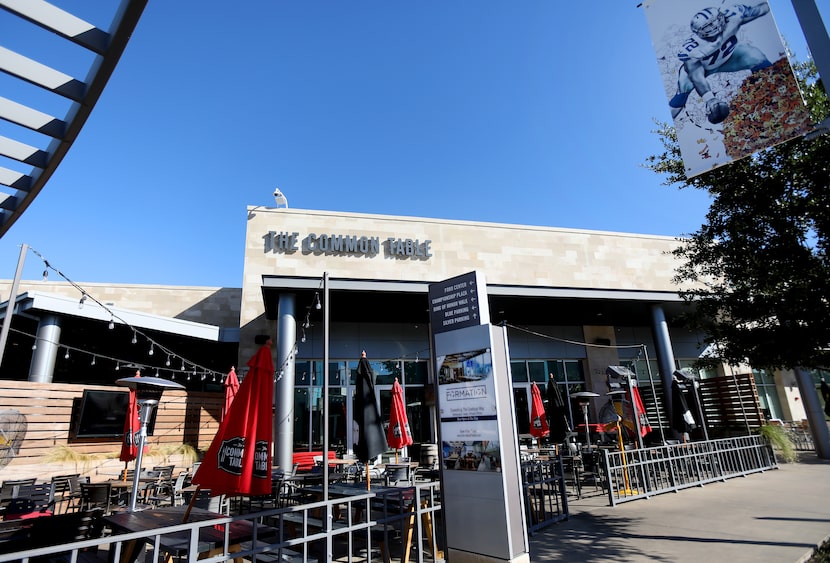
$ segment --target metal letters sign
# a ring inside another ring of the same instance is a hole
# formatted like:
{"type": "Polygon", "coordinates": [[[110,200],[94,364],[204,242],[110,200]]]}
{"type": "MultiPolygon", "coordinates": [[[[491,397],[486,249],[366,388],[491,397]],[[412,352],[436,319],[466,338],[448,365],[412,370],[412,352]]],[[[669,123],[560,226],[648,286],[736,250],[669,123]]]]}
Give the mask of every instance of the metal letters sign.
{"type": "Polygon", "coordinates": [[[767,2],[728,3],[711,0],[645,0],[644,8],[674,123],[687,177],[692,177],[808,132],[813,128],[767,2]]]}
{"type": "Polygon", "coordinates": [[[490,323],[486,286],[482,273],[475,271],[429,285],[430,322],[434,334],[467,327],[490,323]]]}

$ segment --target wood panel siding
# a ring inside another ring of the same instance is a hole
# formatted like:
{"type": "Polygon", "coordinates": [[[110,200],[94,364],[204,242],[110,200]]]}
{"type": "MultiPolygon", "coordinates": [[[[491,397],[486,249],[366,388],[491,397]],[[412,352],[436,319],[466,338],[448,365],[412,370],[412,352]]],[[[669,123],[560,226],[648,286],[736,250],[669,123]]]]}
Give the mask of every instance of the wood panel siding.
{"type": "MultiPolygon", "coordinates": [[[[0,386],[0,411],[13,409],[26,417],[27,429],[19,449],[9,464],[0,469],[0,480],[8,479],[21,471],[43,471],[39,478],[48,477],[50,457],[63,447],[68,447],[82,459],[74,463],[85,465],[85,472],[102,473],[102,467],[125,465],[118,460],[122,437],[104,438],[76,438],[75,434],[81,400],[85,389],[128,392],[125,387],[45,383],[3,380],[0,386]]],[[[201,451],[206,450],[217,431],[224,397],[222,393],[165,391],[156,410],[156,420],[153,435],[148,437],[147,463],[143,464],[146,468],[161,457],[169,457],[169,453],[178,445],[188,444],[201,451]]]]}

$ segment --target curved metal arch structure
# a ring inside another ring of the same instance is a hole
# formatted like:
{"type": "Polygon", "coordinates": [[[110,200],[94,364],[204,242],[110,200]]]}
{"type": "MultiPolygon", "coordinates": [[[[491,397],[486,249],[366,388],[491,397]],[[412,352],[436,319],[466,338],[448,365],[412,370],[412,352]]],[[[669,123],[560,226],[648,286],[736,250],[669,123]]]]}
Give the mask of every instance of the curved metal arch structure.
{"type": "Polygon", "coordinates": [[[112,9],[112,22],[108,30],[104,30],[57,6],[42,0],[0,0],[0,7],[15,25],[32,27],[47,31],[58,39],[60,53],[88,55],[93,61],[85,78],[78,79],[28,56],[0,45],[0,70],[17,82],[32,85],[46,94],[44,98],[22,94],[15,89],[18,99],[9,99],[4,92],[0,92],[0,118],[6,122],[2,133],[10,132],[11,136],[0,135],[0,156],[3,160],[0,170],[0,238],[6,233],[35,199],[59,165],[86,122],[116,66],[147,4],[147,0],[100,0],[112,9]],[[68,103],[68,111],[59,117],[35,106],[54,97],[59,98],[53,107],[62,107],[68,103]]]}

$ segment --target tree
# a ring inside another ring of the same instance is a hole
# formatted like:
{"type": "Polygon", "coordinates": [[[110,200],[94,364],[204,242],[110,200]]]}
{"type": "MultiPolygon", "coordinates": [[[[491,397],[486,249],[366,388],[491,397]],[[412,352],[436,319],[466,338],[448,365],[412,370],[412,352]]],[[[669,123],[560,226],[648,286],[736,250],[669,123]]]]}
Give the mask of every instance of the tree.
{"type": "MultiPolygon", "coordinates": [[[[706,342],[716,344],[720,358],[731,363],[745,362],[769,368],[830,367],[830,170],[830,133],[814,138],[798,138],[690,179],[686,178],[674,129],[666,123],[657,123],[665,151],[647,159],[646,167],[667,177],[664,184],[707,190],[713,199],[701,229],[684,238],[674,253],[683,263],[674,276],[684,298],[695,305],[687,318],[689,325],[706,333],[706,342]]],[[[830,102],[812,63],[796,64],[797,74],[813,120],[818,123],[830,113],[830,102]]]]}

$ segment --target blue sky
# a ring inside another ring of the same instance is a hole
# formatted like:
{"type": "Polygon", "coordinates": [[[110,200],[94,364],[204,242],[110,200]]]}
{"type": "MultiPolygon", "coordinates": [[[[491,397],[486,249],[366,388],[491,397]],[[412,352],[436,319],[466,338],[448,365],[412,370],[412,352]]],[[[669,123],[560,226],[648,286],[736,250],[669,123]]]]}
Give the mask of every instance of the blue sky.
{"type": "MultiPolygon", "coordinates": [[[[280,186],[292,207],[679,236],[694,231],[704,219],[709,200],[705,193],[662,186],[662,178],[642,168],[647,157],[662,150],[653,120],[670,120],[644,14],[635,2],[561,2],[557,0],[425,0],[421,1],[255,0],[230,4],[213,0],[150,0],[128,47],[78,140],[38,198],[0,241],[0,279],[14,276],[21,243],[28,243],[73,281],[241,287],[247,205],[273,206],[273,189],[280,186]]],[[[799,59],[806,58],[806,47],[789,0],[769,0],[782,34],[799,59]]],[[[94,5],[54,1],[106,28],[109,22],[95,20],[94,5]]],[[[39,279],[44,264],[29,253],[23,278],[39,279]]],[[[0,43],[25,54],[25,39],[5,30],[0,43]]],[[[825,22],[830,21],[827,3],[821,1],[825,22]]]]}

